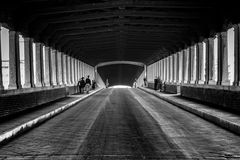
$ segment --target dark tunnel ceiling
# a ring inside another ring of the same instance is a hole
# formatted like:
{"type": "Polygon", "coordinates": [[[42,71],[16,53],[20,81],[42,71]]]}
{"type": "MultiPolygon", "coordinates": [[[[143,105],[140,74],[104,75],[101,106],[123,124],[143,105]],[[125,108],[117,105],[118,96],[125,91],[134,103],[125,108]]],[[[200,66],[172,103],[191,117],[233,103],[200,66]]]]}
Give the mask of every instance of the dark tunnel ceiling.
{"type": "Polygon", "coordinates": [[[22,33],[23,35],[32,37],[39,41],[44,43],[49,46],[53,46],[59,50],[78,58],[93,66],[101,62],[117,60],[139,61],[149,64],[196,42],[200,41],[203,38],[220,31],[230,23],[234,23],[239,21],[238,10],[239,5],[235,4],[230,1],[204,0],[23,0],[17,1],[9,0],[1,1],[0,10],[0,22],[6,22],[12,28],[22,33]]]}
{"type": "Polygon", "coordinates": [[[110,87],[111,86],[118,85],[125,85],[132,86],[135,79],[136,78],[138,78],[143,71],[145,69],[142,67],[133,65],[121,64],[119,65],[115,65],[99,67],[98,69],[98,73],[99,73],[101,77],[104,82],[105,82],[107,78],[109,82],[110,87]]]}

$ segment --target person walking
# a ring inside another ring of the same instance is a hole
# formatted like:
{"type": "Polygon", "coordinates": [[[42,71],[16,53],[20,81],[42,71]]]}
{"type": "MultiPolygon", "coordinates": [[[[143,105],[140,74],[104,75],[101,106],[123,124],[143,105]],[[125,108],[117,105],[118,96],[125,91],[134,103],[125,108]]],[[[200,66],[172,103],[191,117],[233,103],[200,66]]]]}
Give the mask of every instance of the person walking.
{"type": "Polygon", "coordinates": [[[105,83],[106,87],[107,89],[109,85],[108,79],[106,79],[106,85],[105,83]]]}
{"type": "Polygon", "coordinates": [[[96,87],[96,81],[94,80],[92,80],[92,89],[94,90],[96,87]]]}
{"type": "Polygon", "coordinates": [[[158,81],[157,77],[155,77],[154,82],[154,90],[157,90],[157,87],[158,81]]]}
{"type": "Polygon", "coordinates": [[[91,85],[91,81],[89,77],[89,74],[86,79],[86,91],[88,95],[91,85]]]}
{"type": "Polygon", "coordinates": [[[85,85],[84,77],[83,76],[79,82],[78,80],[78,84],[77,84],[79,88],[80,94],[84,93],[84,89],[85,85]]]}
{"type": "Polygon", "coordinates": [[[137,88],[137,80],[136,78],[133,84],[133,88],[137,88]]]}

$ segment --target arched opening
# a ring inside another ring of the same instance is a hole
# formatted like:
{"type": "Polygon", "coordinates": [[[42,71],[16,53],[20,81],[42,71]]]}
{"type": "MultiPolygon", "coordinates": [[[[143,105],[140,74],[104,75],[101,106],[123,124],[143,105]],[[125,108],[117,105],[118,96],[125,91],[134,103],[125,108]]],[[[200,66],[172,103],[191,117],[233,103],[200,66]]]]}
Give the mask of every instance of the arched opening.
{"type": "Polygon", "coordinates": [[[101,77],[105,83],[108,78],[109,86],[121,85],[132,86],[136,78],[137,80],[138,78],[144,70],[144,67],[135,65],[125,64],[116,64],[112,65],[109,65],[96,68],[101,77]]]}

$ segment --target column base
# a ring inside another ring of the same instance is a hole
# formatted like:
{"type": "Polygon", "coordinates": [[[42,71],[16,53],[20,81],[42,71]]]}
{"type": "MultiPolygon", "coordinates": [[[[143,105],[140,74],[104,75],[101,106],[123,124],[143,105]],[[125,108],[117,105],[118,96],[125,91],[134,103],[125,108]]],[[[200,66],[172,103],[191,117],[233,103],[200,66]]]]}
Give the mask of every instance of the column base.
{"type": "Polygon", "coordinates": [[[44,86],[48,87],[51,86],[49,82],[46,82],[44,86]]]}
{"type": "Polygon", "coordinates": [[[190,83],[191,84],[196,84],[196,81],[195,80],[191,80],[190,83]]]}
{"type": "Polygon", "coordinates": [[[8,87],[8,89],[17,89],[17,85],[15,84],[9,84],[8,87]]]}
{"type": "Polygon", "coordinates": [[[205,84],[203,80],[199,80],[198,83],[199,84],[205,84]]]}
{"type": "Polygon", "coordinates": [[[230,81],[223,81],[222,80],[221,85],[226,85],[226,86],[230,85],[230,81]]]}
{"type": "Polygon", "coordinates": [[[31,83],[26,83],[22,86],[25,88],[31,88],[32,87],[31,83]]]}
{"type": "Polygon", "coordinates": [[[39,82],[35,84],[35,87],[43,87],[42,83],[39,82]]]}
{"type": "Polygon", "coordinates": [[[208,84],[211,85],[216,85],[218,83],[216,81],[212,80],[208,81],[208,84]]]}

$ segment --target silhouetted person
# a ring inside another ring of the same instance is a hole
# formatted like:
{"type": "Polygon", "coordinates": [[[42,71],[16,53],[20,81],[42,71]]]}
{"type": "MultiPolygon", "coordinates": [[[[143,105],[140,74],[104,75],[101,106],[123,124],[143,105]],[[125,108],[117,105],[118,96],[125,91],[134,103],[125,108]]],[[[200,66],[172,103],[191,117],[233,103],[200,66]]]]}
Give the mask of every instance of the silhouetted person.
{"type": "Polygon", "coordinates": [[[136,88],[137,88],[137,80],[136,78],[133,84],[133,87],[136,88]]]}
{"type": "Polygon", "coordinates": [[[94,90],[96,87],[96,81],[94,80],[92,80],[92,89],[94,90]]]}
{"type": "Polygon", "coordinates": [[[84,77],[83,76],[79,82],[78,80],[78,84],[77,84],[79,88],[80,94],[83,93],[84,93],[84,89],[85,85],[84,77]]]}
{"type": "Polygon", "coordinates": [[[157,90],[158,81],[157,77],[155,77],[154,82],[154,90],[157,90]]]}
{"type": "Polygon", "coordinates": [[[106,87],[107,89],[109,85],[108,79],[106,79],[106,85],[105,83],[106,87]]]}
{"type": "Polygon", "coordinates": [[[91,86],[91,81],[89,77],[89,74],[86,79],[86,91],[88,94],[91,86]]]}
{"type": "Polygon", "coordinates": [[[144,87],[147,87],[147,78],[145,76],[143,80],[144,82],[144,87]]]}
{"type": "Polygon", "coordinates": [[[159,85],[160,91],[163,91],[163,83],[161,79],[159,81],[159,85]]]}

